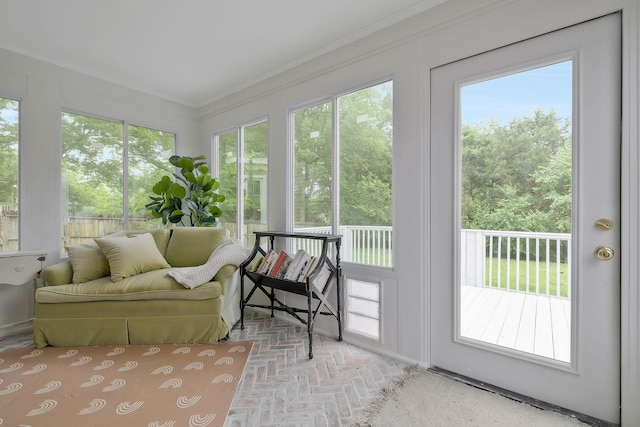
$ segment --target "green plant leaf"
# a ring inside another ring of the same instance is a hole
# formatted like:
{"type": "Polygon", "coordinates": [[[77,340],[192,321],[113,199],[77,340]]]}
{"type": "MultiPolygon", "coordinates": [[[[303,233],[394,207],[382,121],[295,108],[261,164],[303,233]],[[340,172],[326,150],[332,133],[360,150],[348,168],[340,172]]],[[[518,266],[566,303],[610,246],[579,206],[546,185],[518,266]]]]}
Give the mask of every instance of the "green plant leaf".
{"type": "Polygon", "coordinates": [[[177,166],[181,168],[182,170],[190,172],[193,171],[194,167],[194,162],[192,158],[186,156],[181,158],[177,161],[177,166]]]}
{"type": "Polygon", "coordinates": [[[171,185],[171,181],[169,177],[165,175],[165,176],[162,177],[160,181],[153,186],[152,191],[156,194],[160,195],[164,193],[169,187],[171,185]]]}
{"type": "Polygon", "coordinates": [[[181,161],[182,156],[177,155],[174,155],[170,156],[169,159],[168,159],[170,163],[171,164],[176,167],[180,166],[179,165],[180,159],[181,161]]]}
{"type": "Polygon", "coordinates": [[[181,199],[185,197],[186,195],[186,189],[182,186],[180,184],[173,182],[167,190],[166,193],[173,197],[175,197],[181,199]]]}
{"type": "Polygon", "coordinates": [[[197,183],[197,180],[195,174],[192,172],[184,172],[184,176],[190,184],[191,183],[197,183]]]}

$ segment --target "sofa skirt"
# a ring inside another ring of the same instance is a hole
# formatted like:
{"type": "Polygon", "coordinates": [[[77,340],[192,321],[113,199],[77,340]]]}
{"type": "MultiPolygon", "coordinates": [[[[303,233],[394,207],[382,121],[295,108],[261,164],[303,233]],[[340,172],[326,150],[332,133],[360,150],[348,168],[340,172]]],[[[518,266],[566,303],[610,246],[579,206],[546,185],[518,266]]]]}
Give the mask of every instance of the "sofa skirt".
{"type": "Polygon", "coordinates": [[[175,301],[165,300],[143,301],[106,301],[79,303],[36,304],[36,313],[33,324],[35,346],[40,347],[49,345],[58,346],[103,345],[190,343],[213,344],[226,337],[230,331],[221,316],[222,308],[221,297],[210,300],[196,301],[175,301]]]}

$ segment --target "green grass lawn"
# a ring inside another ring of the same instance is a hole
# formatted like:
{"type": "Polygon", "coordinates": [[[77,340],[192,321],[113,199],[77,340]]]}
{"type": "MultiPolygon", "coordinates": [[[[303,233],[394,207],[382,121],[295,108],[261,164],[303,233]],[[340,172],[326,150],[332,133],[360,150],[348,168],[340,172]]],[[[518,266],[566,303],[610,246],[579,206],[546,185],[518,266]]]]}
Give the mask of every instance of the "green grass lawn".
{"type": "MultiPolygon", "coordinates": [[[[516,285],[522,292],[526,291],[527,275],[527,261],[521,261],[501,259],[499,262],[495,257],[492,261],[492,276],[490,281],[489,275],[490,267],[490,261],[488,257],[486,260],[486,278],[485,283],[489,283],[491,287],[498,288],[498,279],[500,279],[500,289],[506,289],[517,290],[516,285]],[[507,276],[507,270],[509,266],[509,276],[507,276]],[[519,275],[518,272],[518,264],[519,266],[519,275]]],[[[549,275],[549,294],[553,296],[557,295],[557,275],[558,267],[560,270],[560,296],[564,297],[568,297],[568,283],[567,264],[563,263],[558,264],[554,262],[548,263],[549,275]]],[[[547,264],[544,262],[540,262],[538,275],[539,285],[539,294],[546,294],[546,286],[547,264]]],[[[536,263],[533,261],[529,261],[529,292],[536,293],[536,263]]]]}
{"type": "Polygon", "coordinates": [[[353,252],[351,262],[382,266],[388,267],[392,266],[392,253],[389,249],[367,248],[359,248],[353,252]]]}

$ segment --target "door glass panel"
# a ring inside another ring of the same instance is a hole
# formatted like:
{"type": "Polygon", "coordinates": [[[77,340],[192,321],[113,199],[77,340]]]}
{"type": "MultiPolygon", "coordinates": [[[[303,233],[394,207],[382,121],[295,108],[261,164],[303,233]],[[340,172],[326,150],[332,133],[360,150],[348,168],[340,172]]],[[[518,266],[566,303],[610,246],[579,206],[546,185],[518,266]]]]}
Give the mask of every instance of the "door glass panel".
{"type": "Polygon", "coordinates": [[[465,85],[460,90],[461,135],[459,201],[461,208],[460,252],[459,333],[461,337],[569,363],[571,359],[571,236],[572,186],[572,60],[558,63],[465,85]]]}

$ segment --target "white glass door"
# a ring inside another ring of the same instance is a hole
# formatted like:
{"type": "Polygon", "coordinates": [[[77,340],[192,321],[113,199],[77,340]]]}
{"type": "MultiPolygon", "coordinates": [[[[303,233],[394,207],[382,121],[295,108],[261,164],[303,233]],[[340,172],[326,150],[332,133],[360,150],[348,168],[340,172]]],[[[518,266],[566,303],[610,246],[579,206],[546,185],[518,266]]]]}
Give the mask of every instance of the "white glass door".
{"type": "Polygon", "coordinates": [[[619,418],[619,235],[620,17],[612,15],[434,69],[431,73],[431,224],[430,228],[431,364],[615,424],[619,418]]]}

